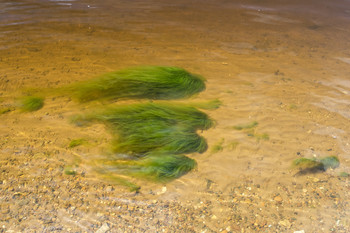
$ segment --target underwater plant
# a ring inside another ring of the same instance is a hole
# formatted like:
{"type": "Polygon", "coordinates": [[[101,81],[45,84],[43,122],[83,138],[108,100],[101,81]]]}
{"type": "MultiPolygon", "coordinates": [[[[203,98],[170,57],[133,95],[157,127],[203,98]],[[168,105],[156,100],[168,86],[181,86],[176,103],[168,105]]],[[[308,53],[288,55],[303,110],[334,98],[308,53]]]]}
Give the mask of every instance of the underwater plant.
{"type": "Polygon", "coordinates": [[[26,96],[21,99],[20,104],[21,110],[25,112],[29,112],[36,111],[42,108],[44,104],[44,98],[33,96],[26,96]]]}
{"type": "Polygon", "coordinates": [[[257,121],[253,121],[253,122],[246,124],[237,125],[233,127],[234,129],[238,130],[251,129],[257,126],[258,124],[258,122],[257,121]]]}
{"type": "Polygon", "coordinates": [[[11,111],[12,111],[12,109],[8,107],[4,107],[6,108],[0,108],[0,115],[5,114],[11,111]]]}
{"type": "Polygon", "coordinates": [[[256,138],[257,141],[264,140],[269,140],[269,135],[266,133],[259,134],[254,132],[254,130],[250,130],[247,134],[247,136],[253,137],[256,138]]]}
{"type": "Polygon", "coordinates": [[[350,174],[346,172],[340,172],[339,175],[341,177],[350,177],[350,174]]]}
{"type": "Polygon", "coordinates": [[[166,182],[178,178],[187,173],[196,167],[197,163],[192,159],[186,156],[178,154],[160,154],[154,153],[145,157],[134,160],[125,161],[116,160],[107,162],[103,165],[104,169],[113,174],[122,174],[142,178],[149,179],[155,181],[166,182]]]}
{"type": "Polygon", "coordinates": [[[141,99],[164,100],[186,98],[202,91],[205,89],[205,79],[201,76],[192,74],[181,68],[160,66],[145,66],[141,67],[131,68],[102,75],[94,79],[74,84],[66,88],[66,91],[81,102],[86,102],[94,100],[107,99],[141,99]]]}
{"type": "Polygon", "coordinates": [[[214,125],[214,121],[209,118],[208,115],[193,107],[182,104],[173,105],[171,102],[161,103],[149,103],[142,103],[125,105],[121,105],[87,115],[82,118],[76,118],[76,122],[87,121],[85,122],[97,121],[105,123],[115,137],[113,143],[114,151],[120,153],[125,153],[137,156],[144,156],[151,152],[163,152],[179,154],[196,152],[203,153],[207,148],[207,144],[205,139],[197,134],[196,130],[204,130],[208,129],[214,125]]]}
{"type": "Polygon", "coordinates": [[[68,148],[73,148],[81,145],[87,142],[86,139],[80,138],[79,139],[75,139],[71,140],[68,146],[68,148]]]}
{"type": "Polygon", "coordinates": [[[202,109],[209,110],[218,109],[222,104],[222,102],[220,100],[216,99],[212,100],[203,102],[194,102],[186,104],[188,105],[188,106],[197,108],[202,109]]]}
{"type": "Polygon", "coordinates": [[[229,143],[228,147],[231,151],[232,150],[236,149],[239,144],[240,143],[236,141],[232,141],[234,142],[229,143]]]}
{"type": "Polygon", "coordinates": [[[160,181],[166,182],[180,177],[195,168],[198,164],[194,160],[186,156],[182,155],[171,155],[167,154],[165,155],[151,155],[137,161],[134,166],[130,171],[131,174],[136,176],[147,177],[160,181]]]}
{"type": "Polygon", "coordinates": [[[293,167],[295,167],[299,169],[299,174],[312,173],[323,171],[325,171],[330,168],[334,169],[338,167],[339,165],[339,160],[337,156],[327,156],[329,157],[324,157],[319,159],[315,158],[299,158],[293,161],[293,167]]]}
{"type": "Polygon", "coordinates": [[[213,154],[221,151],[225,148],[223,148],[224,138],[221,138],[220,141],[219,141],[214,145],[213,146],[211,150],[212,155],[213,154]]]}
{"type": "Polygon", "coordinates": [[[76,175],[76,170],[71,166],[66,166],[64,169],[64,174],[67,175],[72,175],[72,176],[76,175]]]}

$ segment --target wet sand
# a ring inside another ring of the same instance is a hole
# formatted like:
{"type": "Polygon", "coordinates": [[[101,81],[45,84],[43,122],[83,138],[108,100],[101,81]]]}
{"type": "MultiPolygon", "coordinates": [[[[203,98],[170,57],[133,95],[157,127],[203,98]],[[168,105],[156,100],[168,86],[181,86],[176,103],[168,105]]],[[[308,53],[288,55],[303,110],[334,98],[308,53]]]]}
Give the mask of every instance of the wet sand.
{"type": "Polygon", "coordinates": [[[12,111],[0,115],[0,226],[3,232],[84,232],[139,232],[292,232],[296,231],[315,232],[350,232],[349,177],[340,176],[341,172],[350,173],[350,110],[350,63],[350,5],[345,1],[276,2],[272,1],[263,4],[258,1],[241,2],[219,1],[138,1],[128,2],[111,0],[102,2],[94,1],[15,1],[0,4],[4,17],[0,17],[0,105],[12,111]],[[142,187],[139,194],[131,193],[125,188],[97,177],[87,161],[101,154],[108,146],[111,136],[102,124],[80,129],[69,123],[69,117],[88,108],[61,96],[47,99],[44,108],[34,113],[21,113],[15,101],[25,87],[56,87],[77,81],[89,79],[99,74],[136,65],[166,65],[182,67],[207,78],[207,89],[193,100],[219,99],[224,103],[219,109],[206,112],[218,122],[216,127],[202,133],[210,146],[206,153],[188,155],[197,161],[198,169],[168,184],[155,184],[140,180],[134,180],[142,187]],[[315,174],[297,175],[297,170],[291,168],[292,161],[301,157],[318,158],[333,155],[339,156],[340,167],[315,174]],[[233,126],[254,122],[259,122],[254,133],[258,135],[269,135],[267,139],[248,136],[246,132],[235,130],[233,126]],[[77,157],[82,159],[74,176],[64,174],[64,169],[75,162],[77,157]],[[69,149],[68,145],[71,139],[86,138],[90,144],[69,149]],[[223,150],[214,153],[211,148],[223,140],[223,150]]]}

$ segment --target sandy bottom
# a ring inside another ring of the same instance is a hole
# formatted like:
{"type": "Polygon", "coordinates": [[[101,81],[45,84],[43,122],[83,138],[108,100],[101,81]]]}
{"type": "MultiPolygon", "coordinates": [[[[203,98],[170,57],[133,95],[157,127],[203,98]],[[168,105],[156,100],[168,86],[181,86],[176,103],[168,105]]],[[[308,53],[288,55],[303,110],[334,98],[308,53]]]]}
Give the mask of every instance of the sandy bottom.
{"type": "Polygon", "coordinates": [[[350,64],[350,21],[350,6],[340,0],[330,5],[325,1],[284,3],[267,2],[262,5],[254,2],[206,1],[200,3],[196,1],[134,1],[130,3],[119,1],[39,1],[35,4],[25,1],[10,1],[0,5],[5,17],[0,19],[0,106],[12,110],[0,115],[0,232],[249,232],[350,232],[350,181],[344,174],[350,172],[350,64]],[[182,67],[207,78],[207,89],[192,100],[220,99],[224,104],[218,109],[206,112],[217,121],[217,127],[201,133],[208,141],[209,149],[206,153],[188,155],[197,161],[198,169],[168,184],[157,184],[135,179],[142,187],[139,193],[130,192],[124,187],[96,176],[89,161],[101,155],[108,147],[111,136],[102,124],[83,128],[76,127],[68,121],[72,115],[89,109],[90,105],[80,105],[60,95],[47,99],[44,108],[30,114],[19,111],[17,99],[26,87],[54,87],[91,78],[95,75],[135,65],[166,65],[182,67]],[[293,160],[301,157],[318,158],[333,155],[339,156],[340,167],[323,172],[299,175],[297,170],[291,168],[293,160]],[[254,122],[259,122],[254,131],[255,135],[268,135],[268,137],[250,137],[247,132],[234,129],[236,125],[254,122]],[[68,149],[69,141],[84,137],[88,144],[68,149]],[[75,167],[76,175],[65,175],[65,169],[76,162],[78,157],[80,166],[75,167]],[[218,142],[223,142],[221,151],[211,150],[218,142]]]}

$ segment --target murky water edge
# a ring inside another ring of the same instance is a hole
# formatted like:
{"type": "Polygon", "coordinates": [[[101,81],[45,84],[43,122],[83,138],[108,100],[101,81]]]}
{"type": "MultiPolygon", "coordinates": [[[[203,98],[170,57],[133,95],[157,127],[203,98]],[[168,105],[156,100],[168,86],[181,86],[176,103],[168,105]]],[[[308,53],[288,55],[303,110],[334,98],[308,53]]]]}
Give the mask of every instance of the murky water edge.
{"type": "MultiPolygon", "coordinates": [[[[221,108],[207,113],[218,122],[216,128],[203,133],[210,147],[223,140],[223,150],[213,154],[210,148],[206,153],[190,155],[198,161],[198,169],[171,183],[164,185],[145,183],[140,196],[132,197],[126,191],[99,181],[91,181],[92,177],[66,177],[58,168],[68,162],[73,153],[94,157],[110,139],[103,126],[78,129],[69,124],[69,115],[83,110],[65,99],[49,100],[45,108],[31,115],[14,111],[1,115],[0,134],[3,139],[0,149],[2,156],[2,193],[1,205],[5,206],[6,194],[44,191],[42,186],[58,185],[44,195],[50,196],[56,191],[69,202],[67,191],[84,197],[80,208],[72,205],[80,217],[89,212],[84,201],[132,202],[132,206],[148,206],[150,201],[174,201],[183,205],[196,206],[201,215],[193,217],[191,230],[217,232],[221,229],[234,232],[287,231],[303,229],[307,232],[345,232],[349,227],[348,179],[338,177],[341,172],[350,173],[350,146],[349,142],[350,60],[350,1],[271,1],[262,3],[258,1],[102,1],[39,1],[1,1],[0,6],[0,96],[3,106],[15,105],[15,99],[25,86],[54,87],[91,78],[102,73],[138,65],[165,65],[182,67],[207,78],[207,90],[195,98],[200,100],[219,99],[224,103],[221,108]],[[299,176],[290,168],[293,160],[300,157],[322,157],[336,154],[340,160],[340,167],[325,173],[299,176]],[[255,134],[268,134],[269,140],[259,140],[233,128],[237,125],[253,122],[259,122],[255,134]],[[94,142],[94,147],[67,150],[66,146],[71,138],[87,137],[94,142]],[[30,179],[37,179],[41,187],[34,187],[30,179]],[[40,178],[46,173],[48,180],[40,178]]],[[[113,227],[113,216],[103,220],[92,214],[88,222],[93,225],[83,227],[82,220],[64,220],[63,214],[72,210],[60,203],[52,207],[61,211],[49,225],[71,225],[72,229],[86,231],[99,228],[106,220],[113,227]]],[[[9,229],[16,229],[17,223],[26,229],[25,220],[20,223],[18,215],[28,213],[34,209],[22,211],[13,198],[8,213],[4,213],[0,221],[9,229]]],[[[119,212],[125,222],[125,207],[90,204],[101,212],[119,212]]],[[[148,222],[140,215],[134,231],[161,229],[147,227],[154,222],[148,222]]],[[[178,218],[186,214],[186,210],[172,207],[175,223],[182,223],[178,218]]],[[[165,224],[168,217],[162,217],[163,229],[177,229],[165,224]]],[[[23,194],[20,201],[27,201],[23,194]]]]}

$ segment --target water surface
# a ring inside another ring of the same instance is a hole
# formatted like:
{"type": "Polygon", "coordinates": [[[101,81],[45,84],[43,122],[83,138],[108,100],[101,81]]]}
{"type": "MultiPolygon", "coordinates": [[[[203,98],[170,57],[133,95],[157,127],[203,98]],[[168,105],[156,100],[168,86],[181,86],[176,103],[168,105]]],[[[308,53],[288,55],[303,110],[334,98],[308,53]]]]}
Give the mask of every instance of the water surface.
{"type": "MultiPolygon", "coordinates": [[[[200,204],[210,200],[209,219],[202,220],[207,224],[197,225],[196,231],[218,232],[230,226],[231,230],[254,232],[263,229],[267,232],[301,230],[308,232],[346,231],[349,227],[348,178],[337,178],[340,172],[350,172],[350,134],[350,78],[350,4],[349,0],[323,1],[230,1],[224,0],[180,1],[64,0],[0,1],[0,95],[3,105],[9,105],[24,87],[55,87],[81,80],[85,80],[106,72],[137,65],[165,65],[182,67],[207,78],[207,90],[199,95],[197,99],[219,99],[224,103],[220,109],[207,113],[217,120],[216,128],[203,133],[211,147],[223,139],[223,150],[216,153],[192,154],[198,163],[198,169],[170,184],[162,185],[146,183],[140,199],[173,200],[182,203],[190,202],[200,204]],[[340,160],[340,168],[324,173],[297,177],[290,167],[293,160],[300,157],[322,157],[336,154],[340,160]],[[324,193],[320,202],[309,206],[309,186],[315,178],[324,182],[314,184],[319,188],[337,191],[339,196],[336,203],[324,193]],[[248,123],[258,121],[255,134],[268,134],[269,140],[255,138],[234,129],[235,125],[248,123]],[[239,212],[246,221],[225,218],[239,212]],[[283,197],[283,205],[274,205],[276,195],[283,197]],[[268,222],[259,228],[249,227],[264,220],[268,222]],[[233,202],[235,197],[242,202],[233,202]]],[[[36,153],[58,151],[52,159],[51,170],[59,169],[53,164],[61,159],[67,159],[72,152],[66,151],[64,155],[60,154],[70,138],[88,137],[96,142],[97,147],[108,143],[108,135],[104,128],[75,129],[68,123],[68,116],[77,111],[77,107],[69,102],[52,100],[41,110],[33,115],[22,115],[16,111],[1,115],[0,133],[5,139],[1,146],[2,161],[6,161],[17,153],[24,156],[28,146],[36,153]]],[[[46,172],[41,168],[48,165],[40,159],[38,164],[33,163],[28,173],[32,176],[40,176],[46,172]]],[[[73,152],[87,156],[98,153],[98,149],[90,148],[73,152]]],[[[2,220],[7,229],[19,229],[14,222],[2,220]]],[[[20,181],[19,177],[2,174],[3,180],[15,180],[20,181]]],[[[57,224],[69,224],[56,216],[57,224]]],[[[95,228],[80,228],[73,224],[76,229],[88,231],[95,228]]]]}

